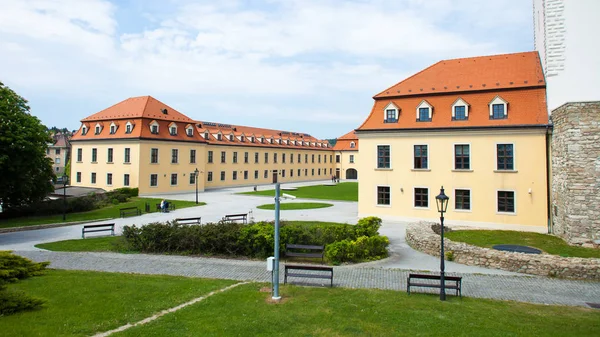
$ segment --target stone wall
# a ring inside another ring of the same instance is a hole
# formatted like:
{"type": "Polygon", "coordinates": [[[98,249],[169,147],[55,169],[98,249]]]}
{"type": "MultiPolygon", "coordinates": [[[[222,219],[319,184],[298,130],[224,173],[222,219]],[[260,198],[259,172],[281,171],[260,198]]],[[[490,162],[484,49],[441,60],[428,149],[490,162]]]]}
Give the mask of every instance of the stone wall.
{"type": "MultiPolygon", "coordinates": [[[[473,246],[460,242],[454,242],[445,238],[444,247],[447,256],[452,251],[453,261],[461,264],[470,265],[536,275],[578,279],[600,280],[600,259],[592,258],[563,257],[547,254],[535,255],[531,254],[507,252],[473,246]]],[[[440,236],[434,233],[429,222],[409,223],[406,233],[406,241],[413,249],[435,256],[440,256],[440,236]]]]}
{"type": "Polygon", "coordinates": [[[552,206],[551,211],[553,216],[552,229],[553,234],[563,237],[571,244],[581,244],[588,245],[595,240],[600,240],[600,102],[566,103],[552,112],[552,119],[554,125],[552,139],[552,206]]]}

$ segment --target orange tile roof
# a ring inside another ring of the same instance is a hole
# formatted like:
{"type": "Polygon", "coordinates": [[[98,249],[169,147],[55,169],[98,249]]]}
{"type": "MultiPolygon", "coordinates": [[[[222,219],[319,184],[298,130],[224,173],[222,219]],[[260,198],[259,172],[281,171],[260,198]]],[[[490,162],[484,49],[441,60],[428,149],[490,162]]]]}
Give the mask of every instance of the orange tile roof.
{"type": "Polygon", "coordinates": [[[193,123],[193,120],[167,105],[150,96],[141,96],[129,98],[110,107],[83,119],[82,122],[88,122],[104,120],[130,119],[135,118],[145,118],[181,122],[188,122],[193,123]],[[166,109],[166,115],[164,112],[166,109]]]}
{"type": "Polygon", "coordinates": [[[353,130],[338,138],[337,139],[335,146],[333,148],[334,151],[358,151],[358,136],[356,135],[356,131],[353,130]],[[354,148],[350,147],[352,142],[354,142],[355,147],[354,148]]]}
{"type": "Polygon", "coordinates": [[[358,130],[456,128],[473,127],[548,125],[548,118],[545,83],[537,52],[522,53],[442,61],[414,75],[374,97],[375,101],[370,114],[358,130]],[[489,119],[489,103],[498,96],[507,102],[507,119],[489,119]],[[452,121],[452,105],[460,98],[468,104],[468,120],[452,121]],[[431,122],[417,122],[417,106],[424,100],[433,107],[431,122]],[[392,102],[400,111],[397,123],[385,123],[385,109],[392,102]],[[412,92],[407,91],[412,87],[412,92]]]}
{"type": "Polygon", "coordinates": [[[511,88],[536,87],[545,86],[545,80],[538,52],[528,52],[444,60],[440,61],[391,87],[374,96],[374,98],[380,98],[456,92],[493,90],[511,88]]]}

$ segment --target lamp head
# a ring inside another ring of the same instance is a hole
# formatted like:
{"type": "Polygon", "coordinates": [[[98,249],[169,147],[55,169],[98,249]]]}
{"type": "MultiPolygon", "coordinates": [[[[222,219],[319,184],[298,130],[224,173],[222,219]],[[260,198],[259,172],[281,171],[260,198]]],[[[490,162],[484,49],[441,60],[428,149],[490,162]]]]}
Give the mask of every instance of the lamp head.
{"type": "Polygon", "coordinates": [[[443,186],[442,185],[440,192],[440,193],[436,198],[436,205],[437,203],[438,212],[442,213],[446,212],[449,200],[449,197],[445,195],[443,186]]]}

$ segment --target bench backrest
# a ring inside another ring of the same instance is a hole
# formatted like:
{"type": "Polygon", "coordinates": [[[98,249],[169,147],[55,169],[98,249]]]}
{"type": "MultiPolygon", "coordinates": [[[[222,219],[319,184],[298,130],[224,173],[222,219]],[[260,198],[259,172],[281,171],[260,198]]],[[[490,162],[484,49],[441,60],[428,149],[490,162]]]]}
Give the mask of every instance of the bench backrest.
{"type": "Polygon", "coordinates": [[[286,250],[293,249],[297,249],[316,250],[324,250],[324,246],[320,245],[310,245],[290,244],[286,244],[286,250]]]}
{"type": "Polygon", "coordinates": [[[106,227],[114,227],[115,223],[111,223],[109,224],[104,224],[88,225],[84,225],[84,228],[89,228],[106,227]]]}
{"type": "Polygon", "coordinates": [[[192,217],[190,218],[176,218],[175,221],[188,221],[197,220],[201,220],[201,217],[192,217]]]}
{"type": "MultiPolygon", "coordinates": [[[[427,279],[440,280],[440,275],[435,275],[417,274],[409,274],[409,278],[427,279]]],[[[462,277],[450,276],[445,276],[445,280],[459,281],[463,278],[462,277]]]]}
{"type": "Polygon", "coordinates": [[[137,207],[128,207],[126,208],[120,208],[121,211],[126,210],[136,210],[139,208],[137,207]]]}
{"type": "Polygon", "coordinates": [[[225,215],[225,218],[243,217],[247,217],[247,214],[228,214],[230,215],[225,215]]]}

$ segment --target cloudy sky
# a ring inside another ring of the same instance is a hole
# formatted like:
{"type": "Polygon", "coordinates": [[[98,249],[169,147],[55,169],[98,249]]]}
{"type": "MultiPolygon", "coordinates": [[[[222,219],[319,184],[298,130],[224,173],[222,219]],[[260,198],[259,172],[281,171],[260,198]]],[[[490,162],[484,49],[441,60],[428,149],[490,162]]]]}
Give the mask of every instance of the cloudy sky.
{"type": "Polygon", "coordinates": [[[0,80],[31,102],[32,112],[47,125],[77,129],[81,119],[129,97],[151,95],[194,119],[303,132],[322,138],[336,138],[358,126],[368,114],[372,105],[372,96],[427,66],[442,59],[533,50],[532,2],[527,0],[372,0],[212,0],[0,0],[0,80]]]}

